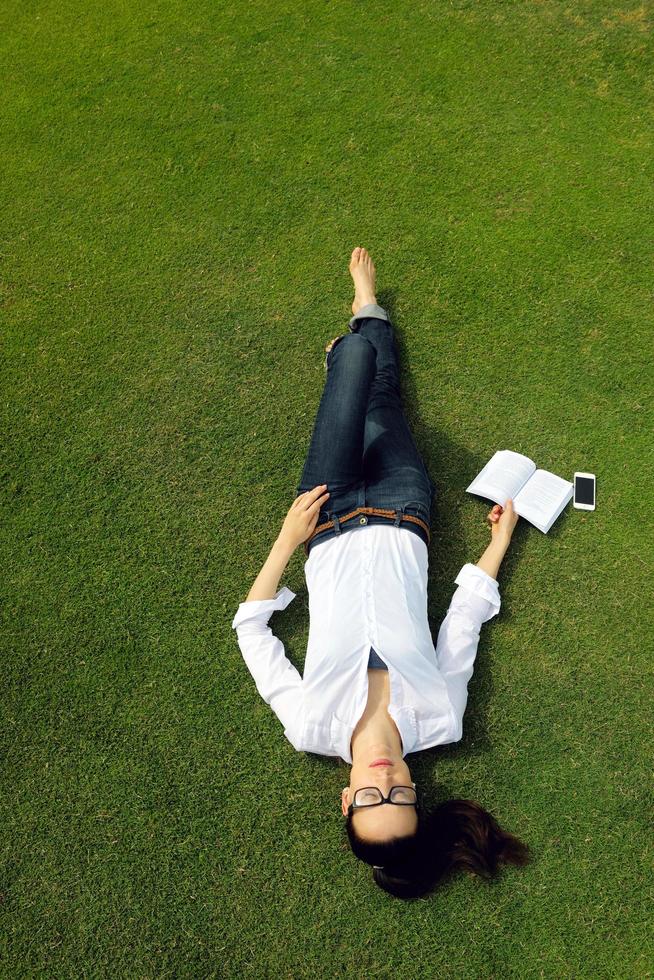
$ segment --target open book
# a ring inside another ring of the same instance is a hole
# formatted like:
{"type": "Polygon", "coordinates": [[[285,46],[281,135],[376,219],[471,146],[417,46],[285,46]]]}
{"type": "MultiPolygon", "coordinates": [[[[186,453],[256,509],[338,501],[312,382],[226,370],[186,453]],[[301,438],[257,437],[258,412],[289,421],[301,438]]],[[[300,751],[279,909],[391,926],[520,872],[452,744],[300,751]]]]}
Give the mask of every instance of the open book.
{"type": "Polygon", "coordinates": [[[535,463],[524,455],[508,450],[502,450],[496,452],[468,487],[466,491],[493,501],[503,506],[508,497],[513,500],[515,512],[546,534],[573,496],[573,484],[545,470],[537,469],[535,463]]]}

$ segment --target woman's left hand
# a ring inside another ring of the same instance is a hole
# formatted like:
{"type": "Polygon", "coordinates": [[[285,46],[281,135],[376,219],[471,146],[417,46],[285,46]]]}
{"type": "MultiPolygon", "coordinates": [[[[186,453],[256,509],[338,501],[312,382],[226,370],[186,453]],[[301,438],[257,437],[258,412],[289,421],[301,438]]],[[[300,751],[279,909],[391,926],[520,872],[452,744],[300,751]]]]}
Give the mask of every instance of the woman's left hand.
{"type": "Polygon", "coordinates": [[[327,485],[323,484],[297,496],[290,508],[280,531],[279,538],[287,543],[289,547],[293,550],[310,536],[316,526],[320,509],[330,495],[326,490],[327,485]]]}
{"type": "Polygon", "coordinates": [[[492,541],[501,541],[508,545],[518,520],[519,515],[515,512],[512,498],[508,498],[505,503],[504,507],[496,503],[487,516],[487,520],[491,522],[492,536],[492,541]]]}

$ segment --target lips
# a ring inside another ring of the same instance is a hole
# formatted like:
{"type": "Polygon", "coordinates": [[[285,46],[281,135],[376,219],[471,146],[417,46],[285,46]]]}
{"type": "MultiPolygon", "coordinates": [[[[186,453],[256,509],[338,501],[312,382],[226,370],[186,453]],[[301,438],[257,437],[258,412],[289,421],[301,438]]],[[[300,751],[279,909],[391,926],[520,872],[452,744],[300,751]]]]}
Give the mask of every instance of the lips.
{"type": "Polygon", "coordinates": [[[392,766],[393,764],[391,760],[385,759],[378,759],[373,762],[369,767],[386,766],[392,766]]]}

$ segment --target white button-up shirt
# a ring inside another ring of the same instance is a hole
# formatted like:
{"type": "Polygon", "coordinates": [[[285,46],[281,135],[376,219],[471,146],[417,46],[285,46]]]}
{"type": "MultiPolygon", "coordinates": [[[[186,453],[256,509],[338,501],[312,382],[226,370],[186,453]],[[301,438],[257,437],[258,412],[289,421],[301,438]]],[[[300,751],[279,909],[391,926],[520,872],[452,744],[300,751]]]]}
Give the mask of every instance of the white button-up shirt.
{"type": "Polygon", "coordinates": [[[427,618],[428,549],[424,541],[406,528],[377,524],[354,529],[314,545],[304,566],[309,598],[310,625],[303,678],[285,655],[284,646],[267,625],[274,610],[284,610],[297,594],[283,586],[272,599],[241,602],[232,623],[243,657],[263,700],[269,704],[283,725],[285,735],[296,750],[338,757],[351,765],[351,736],[368,702],[367,664],[371,645],[388,666],[390,687],[388,711],[399,731],[403,755],[462,738],[462,721],[482,624],[500,612],[499,583],[475,564],[465,563],[455,580],[456,589],[434,646],[427,618]]]}

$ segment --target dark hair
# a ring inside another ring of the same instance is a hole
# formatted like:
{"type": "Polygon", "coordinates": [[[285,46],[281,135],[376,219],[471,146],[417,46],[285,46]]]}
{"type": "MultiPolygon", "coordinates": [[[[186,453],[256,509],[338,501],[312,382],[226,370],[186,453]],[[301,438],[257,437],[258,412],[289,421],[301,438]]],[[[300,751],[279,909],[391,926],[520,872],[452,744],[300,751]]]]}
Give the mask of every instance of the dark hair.
{"type": "Polygon", "coordinates": [[[418,828],[414,834],[376,843],[360,839],[353,826],[353,811],[347,815],[345,826],[352,850],[356,857],[368,864],[382,866],[373,871],[373,878],[380,887],[394,896],[407,899],[418,897],[434,889],[451,871],[464,870],[489,880],[497,872],[499,864],[508,863],[524,866],[531,858],[528,846],[511,834],[503,830],[491,814],[473,800],[452,799],[441,803],[433,812],[418,810],[418,828]]]}

